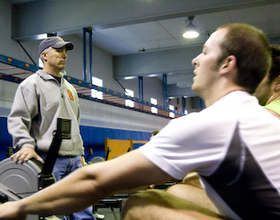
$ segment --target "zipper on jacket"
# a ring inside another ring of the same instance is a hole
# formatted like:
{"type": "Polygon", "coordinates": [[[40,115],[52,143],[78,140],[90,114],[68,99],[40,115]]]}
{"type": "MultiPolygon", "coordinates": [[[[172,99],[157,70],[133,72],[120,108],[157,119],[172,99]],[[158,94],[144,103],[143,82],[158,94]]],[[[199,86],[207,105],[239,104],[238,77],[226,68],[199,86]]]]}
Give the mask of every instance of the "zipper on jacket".
{"type": "Polygon", "coordinates": [[[61,77],[60,88],[61,94],[61,98],[64,98],[63,89],[62,90],[63,85],[63,81],[64,79],[65,78],[61,77]]]}

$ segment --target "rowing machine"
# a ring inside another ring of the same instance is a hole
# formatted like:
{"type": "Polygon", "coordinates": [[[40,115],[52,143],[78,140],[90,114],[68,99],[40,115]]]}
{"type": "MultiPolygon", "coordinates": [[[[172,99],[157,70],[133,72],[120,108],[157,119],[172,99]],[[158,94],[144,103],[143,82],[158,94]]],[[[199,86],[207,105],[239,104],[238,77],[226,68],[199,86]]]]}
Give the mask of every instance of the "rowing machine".
{"type": "MultiPolygon", "coordinates": [[[[22,163],[16,162],[10,158],[6,158],[6,159],[0,162],[0,202],[3,203],[9,201],[16,201],[29,196],[37,192],[37,191],[47,187],[55,182],[55,178],[52,172],[53,167],[55,163],[62,140],[71,138],[71,120],[64,118],[57,118],[57,129],[54,133],[53,139],[44,164],[35,159],[32,159],[22,163]]],[[[54,220],[59,218],[55,216],[29,215],[27,220],[54,220]]]]}

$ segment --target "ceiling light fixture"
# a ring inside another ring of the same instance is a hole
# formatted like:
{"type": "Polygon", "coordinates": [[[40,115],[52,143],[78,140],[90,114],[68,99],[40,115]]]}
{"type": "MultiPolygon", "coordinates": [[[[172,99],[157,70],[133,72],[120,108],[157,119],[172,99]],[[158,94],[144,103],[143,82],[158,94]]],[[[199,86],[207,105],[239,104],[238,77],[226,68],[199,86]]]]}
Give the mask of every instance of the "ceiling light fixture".
{"type": "Polygon", "coordinates": [[[194,16],[188,16],[185,20],[186,25],[184,31],[185,29],[183,36],[185,38],[195,38],[199,36],[199,31],[198,29],[193,23],[194,16]]]}

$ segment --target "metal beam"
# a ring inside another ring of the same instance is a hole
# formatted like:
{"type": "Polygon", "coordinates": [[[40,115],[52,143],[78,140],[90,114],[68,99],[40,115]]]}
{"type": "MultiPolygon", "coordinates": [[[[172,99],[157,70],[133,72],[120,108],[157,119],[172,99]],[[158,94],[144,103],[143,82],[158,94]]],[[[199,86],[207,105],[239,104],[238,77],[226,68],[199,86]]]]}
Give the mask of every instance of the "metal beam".
{"type": "Polygon", "coordinates": [[[139,95],[139,99],[143,100],[144,99],[143,94],[143,77],[141,76],[139,76],[138,79],[139,95]]]}
{"type": "Polygon", "coordinates": [[[89,77],[88,82],[92,83],[92,28],[83,28],[83,80],[86,81],[87,81],[87,51],[86,53],[87,47],[87,32],[89,36],[89,77]]]}

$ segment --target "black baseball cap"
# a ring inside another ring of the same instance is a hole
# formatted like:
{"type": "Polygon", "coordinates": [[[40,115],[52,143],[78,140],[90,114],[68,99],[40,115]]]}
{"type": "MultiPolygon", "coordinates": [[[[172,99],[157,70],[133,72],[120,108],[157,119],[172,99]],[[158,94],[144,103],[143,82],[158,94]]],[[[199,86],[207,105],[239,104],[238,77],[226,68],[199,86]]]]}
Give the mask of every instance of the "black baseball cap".
{"type": "Polygon", "coordinates": [[[66,42],[60,37],[54,36],[56,37],[49,37],[41,42],[38,49],[39,55],[40,56],[43,51],[48,48],[51,47],[56,49],[61,48],[65,46],[67,50],[71,50],[75,47],[74,46],[72,42],[66,42]]]}

